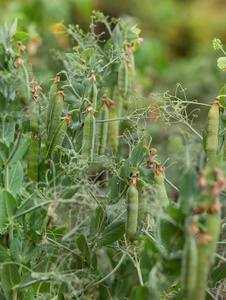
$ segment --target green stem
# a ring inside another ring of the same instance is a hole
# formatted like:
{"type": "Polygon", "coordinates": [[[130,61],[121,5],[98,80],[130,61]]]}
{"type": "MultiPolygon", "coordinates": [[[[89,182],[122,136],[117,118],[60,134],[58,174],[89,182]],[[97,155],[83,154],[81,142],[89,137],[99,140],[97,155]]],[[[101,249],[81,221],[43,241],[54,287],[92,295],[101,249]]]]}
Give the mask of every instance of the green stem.
{"type": "Polygon", "coordinates": [[[140,265],[137,258],[136,252],[134,252],[135,260],[136,261],[135,266],[137,270],[138,277],[140,282],[140,285],[143,286],[144,285],[142,276],[141,272],[140,265]]]}
{"type": "Polygon", "coordinates": [[[217,253],[215,253],[215,257],[216,257],[223,261],[224,262],[226,262],[226,258],[225,258],[217,253]]]}
{"type": "Polygon", "coordinates": [[[187,125],[198,137],[202,140],[203,140],[202,136],[188,123],[186,121],[185,125],[187,125]]]}
{"type": "Polygon", "coordinates": [[[178,192],[180,192],[178,188],[165,177],[165,181],[178,192]]]}
{"type": "Polygon", "coordinates": [[[116,266],[109,274],[98,281],[94,282],[91,282],[88,286],[87,284],[86,288],[77,293],[75,296],[79,296],[85,292],[87,290],[94,286],[98,285],[106,280],[114,274],[119,268],[123,262],[128,252],[128,251],[131,246],[129,246],[123,254],[120,260],[116,266]]]}
{"type": "Polygon", "coordinates": [[[15,288],[13,291],[12,300],[17,300],[17,290],[15,288]]]}

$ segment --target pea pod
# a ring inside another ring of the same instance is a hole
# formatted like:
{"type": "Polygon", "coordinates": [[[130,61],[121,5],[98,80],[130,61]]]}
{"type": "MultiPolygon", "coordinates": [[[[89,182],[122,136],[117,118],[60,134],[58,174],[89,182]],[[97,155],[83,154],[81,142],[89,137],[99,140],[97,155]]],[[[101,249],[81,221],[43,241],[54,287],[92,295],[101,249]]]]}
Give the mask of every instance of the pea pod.
{"type": "Polygon", "coordinates": [[[197,278],[197,274],[198,254],[198,250],[196,242],[194,238],[189,234],[186,237],[186,239],[183,251],[182,258],[182,270],[181,275],[182,291],[184,295],[185,295],[187,300],[192,300],[192,296],[194,292],[195,287],[197,278]]]}
{"type": "MultiPolygon", "coordinates": [[[[192,300],[204,300],[205,298],[206,290],[205,292],[208,275],[209,270],[210,254],[208,246],[208,241],[206,242],[199,242],[198,247],[198,256],[197,273],[197,277],[196,284],[193,295],[192,300]]],[[[203,233],[199,236],[203,237],[202,236],[206,235],[206,233],[203,233]]]]}
{"type": "Polygon", "coordinates": [[[118,81],[119,91],[122,98],[125,99],[126,93],[127,95],[128,85],[128,71],[127,64],[125,60],[122,60],[119,67],[118,77],[118,81]]]}
{"type": "Polygon", "coordinates": [[[17,58],[17,68],[19,79],[19,84],[18,88],[19,96],[20,99],[25,106],[30,106],[31,100],[31,96],[29,83],[29,79],[28,72],[25,66],[23,61],[19,55],[17,58]]]}
{"type": "Polygon", "coordinates": [[[206,217],[206,225],[208,234],[213,238],[211,239],[213,240],[209,241],[208,246],[210,253],[210,262],[213,266],[215,259],[215,254],[217,246],[217,243],[219,235],[221,223],[220,210],[219,211],[213,212],[209,212],[207,216],[206,217]]]}
{"type": "Polygon", "coordinates": [[[164,169],[162,169],[158,164],[154,173],[154,179],[156,186],[157,198],[162,208],[164,209],[168,206],[169,202],[165,186],[164,181],[165,180],[164,173],[163,174],[164,169]]]}
{"type": "Polygon", "coordinates": [[[89,99],[92,104],[94,110],[95,108],[96,110],[97,102],[97,90],[96,81],[95,74],[93,71],[91,74],[91,84],[89,94],[89,99]]]}
{"type": "Polygon", "coordinates": [[[141,196],[139,198],[138,205],[138,209],[137,226],[136,235],[136,239],[138,239],[140,233],[143,227],[147,214],[148,209],[147,200],[147,192],[144,190],[143,189],[141,196]]]}
{"type": "Polygon", "coordinates": [[[117,117],[121,117],[122,109],[122,98],[119,91],[118,85],[116,85],[114,86],[113,95],[113,101],[116,107],[116,111],[117,117]]]}
{"type": "Polygon", "coordinates": [[[39,133],[39,120],[40,110],[40,106],[39,102],[35,101],[37,102],[34,102],[32,108],[31,106],[30,115],[30,130],[34,133],[39,133]]]}
{"type": "MultiPolygon", "coordinates": [[[[101,124],[100,122],[99,133],[99,146],[98,153],[99,155],[103,155],[106,147],[107,140],[108,126],[108,122],[102,122],[101,124]]],[[[103,103],[100,112],[100,120],[105,120],[109,119],[109,110],[107,104],[106,98],[105,96],[102,102],[103,103]]]]}
{"type": "Polygon", "coordinates": [[[62,113],[63,103],[63,93],[59,93],[57,96],[56,100],[55,100],[52,108],[50,120],[48,134],[47,142],[47,146],[48,148],[50,144],[53,137],[60,122],[60,118],[62,113]]]}
{"type": "Polygon", "coordinates": [[[82,148],[82,159],[91,161],[92,163],[94,150],[95,130],[95,118],[93,114],[93,108],[91,104],[89,104],[87,108],[86,115],[84,123],[83,139],[82,148]]]}
{"type": "Polygon", "coordinates": [[[219,100],[215,100],[209,111],[208,116],[208,125],[207,132],[206,151],[207,161],[216,154],[218,147],[218,137],[219,117],[219,100]]]}
{"type": "Polygon", "coordinates": [[[69,115],[67,115],[64,119],[59,125],[56,131],[52,140],[47,154],[47,158],[50,158],[54,152],[54,151],[57,146],[61,146],[65,137],[67,130],[69,122],[70,124],[71,116],[69,115]]]}
{"type": "Polygon", "coordinates": [[[46,124],[47,132],[48,134],[50,120],[51,116],[52,109],[55,101],[58,95],[57,92],[58,94],[58,82],[60,79],[60,75],[57,75],[50,89],[49,98],[48,108],[47,113],[46,124]]]}
{"type": "MultiPolygon", "coordinates": [[[[133,179],[133,181],[130,185],[127,191],[127,213],[125,229],[127,240],[130,240],[128,241],[133,242],[135,240],[137,231],[137,227],[138,209],[138,192],[133,179]]],[[[132,178],[135,179],[136,177],[132,178]]]]}
{"type": "MultiPolygon", "coordinates": [[[[113,149],[113,150],[116,154],[118,150],[118,138],[119,125],[118,121],[111,121],[108,126],[109,130],[108,142],[111,149],[113,149]]],[[[117,118],[116,108],[114,104],[110,104],[109,117],[109,119],[113,119],[117,118]]]]}
{"type": "Polygon", "coordinates": [[[31,141],[29,151],[27,165],[27,170],[29,178],[36,182],[38,181],[39,171],[39,161],[40,143],[40,139],[37,133],[34,134],[32,133],[31,137],[31,141]]]}

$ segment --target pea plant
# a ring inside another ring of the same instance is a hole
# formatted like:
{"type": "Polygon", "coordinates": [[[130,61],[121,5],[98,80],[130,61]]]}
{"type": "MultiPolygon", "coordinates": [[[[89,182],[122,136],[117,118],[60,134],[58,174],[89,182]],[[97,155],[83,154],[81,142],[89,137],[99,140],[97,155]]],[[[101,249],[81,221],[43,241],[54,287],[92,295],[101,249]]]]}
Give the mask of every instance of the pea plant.
{"type": "MultiPolygon", "coordinates": [[[[139,28],[130,21],[124,22],[119,19],[110,19],[99,12],[94,12],[91,18],[90,32],[86,33],[77,25],[64,26],[65,32],[75,45],[69,53],[54,51],[54,57],[61,62],[61,68],[53,80],[48,95],[44,94],[27,59],[26,48],[22,42],[29,36],[17,30],[17,20],[10,29],[5,25],[1,31],[0,50],[0,163],[1,167],[0,178],[0,299],[132,299],[185,299],[190,300],[223,299],[226,270],[224,221],[222,215],[226,184],[226,111],[225,86],[211,105],[172,96],[167,93],[155,95],[150,103],[134,92],[135,74],[135,52],[142,42],[139,28]],[[176,122],[184,126],[199,139],[203,149],[201,154],[190,153],[197,158],[185,166],[177,187],[168,178],[166,164],[158,156],[158,144],[153,144],[149,129],[158,117],[170,125],[176,122]],[[189,105],[197,107],[208,106],[207,129],[201,136],[194,127],[193,120],[197,110],[190,110],[189,105]],[[96,27],[99,23],[106,28],[109,39],[105,41],[102,34],[96,34],[96,27]],[[177,202],[172,196],[177,193],[177,202]]],[[[224,57],[219,59],[218,66],[224,71],[226,67],[224,57]]],[[[224,49],[218,40],[214,44],[216,49],[224,49]]]]}

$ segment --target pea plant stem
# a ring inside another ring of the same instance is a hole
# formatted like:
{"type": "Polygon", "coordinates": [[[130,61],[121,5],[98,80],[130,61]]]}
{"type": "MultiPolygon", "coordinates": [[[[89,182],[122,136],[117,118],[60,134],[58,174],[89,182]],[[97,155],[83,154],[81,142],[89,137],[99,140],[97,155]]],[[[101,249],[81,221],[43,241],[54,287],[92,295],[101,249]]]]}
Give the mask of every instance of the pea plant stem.
{"type": "Polygon", "coordinates": [[[142,274],[141,273],[140,264],[137,257],[136,251],[134,251],[135,261],[135,266],[137,270],[138,277],[140,282],[140,284],[142,287],[144,283],[143,282],[142,274]]]}
{"type": "Polygon", "coordinates": [[[123,262],[131,246],[129,246],[123,254],[121,258],[115,268],[107,275],[98,281],[94,281],[90,283],[90,284],[86,286],[87,287],[75,294],[77,295],[74,296],[79,296],[85,292],[87,290],[94,286],[98,285],[106,280],[114,274],[119,268],[123,262]]]}

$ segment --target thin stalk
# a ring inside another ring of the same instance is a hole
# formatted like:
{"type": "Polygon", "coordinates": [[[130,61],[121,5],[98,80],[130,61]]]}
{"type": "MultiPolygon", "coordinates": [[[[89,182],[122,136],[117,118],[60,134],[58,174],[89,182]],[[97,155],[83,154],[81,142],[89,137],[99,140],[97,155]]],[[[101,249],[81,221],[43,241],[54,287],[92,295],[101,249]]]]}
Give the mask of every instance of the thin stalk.
{"type": "Polygon", "coordinates": [[[165,181],[178,192],[180,192],[178,188],[165,177],[165,181]]]}
{"type": "Polygon", "coordinates": [[[128,251],[131,246],[129,246],[123,254],[120,260],[114,269],[107,275],[98,281],[94,282],[91,282],[88,286],[87,284],[86,288],[77,293],[75,296],[79,296],[85,292],[87,290],[94,286],[98,285],[106,280],[114,274],[119,268],[123,262],[128,252],[128,251]]]}
{"type": "Polygon", "coordinates": [[[103,212],[105,212],[104,208],[102,206],[99,201],[96,197],[92,192],[90,189],[88,190],[91,195],[94,199],[103,212]]]}
{"type": "Polygon", "coordinates": [[[135,260],[136,261],[135,266],[137,270],[138,277],[140,282],[140,285],[143,286],[144,282],[143,284],[143,280],[140,267],[140,263],[138,261],[136,252],[134,252],[135,260]]]}
{"type": "Polygon", "coordinates": [[[185,125],[187,125],[198,137],[202,140],[203,140],[202,136],[188,123],[186,121],[185,125]]]}
{"type": "Polygon", "coordinates": [[[215,253],[215,257],[216,257],[223,261],[224,262],[226,262],[226,258],[222,256],[217,253],[215,253]]]}

